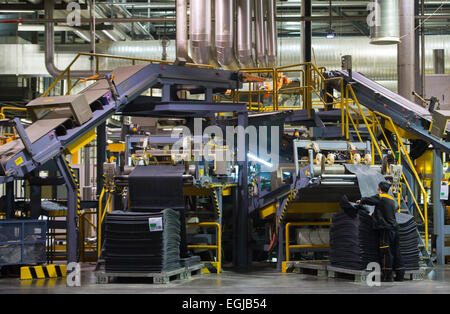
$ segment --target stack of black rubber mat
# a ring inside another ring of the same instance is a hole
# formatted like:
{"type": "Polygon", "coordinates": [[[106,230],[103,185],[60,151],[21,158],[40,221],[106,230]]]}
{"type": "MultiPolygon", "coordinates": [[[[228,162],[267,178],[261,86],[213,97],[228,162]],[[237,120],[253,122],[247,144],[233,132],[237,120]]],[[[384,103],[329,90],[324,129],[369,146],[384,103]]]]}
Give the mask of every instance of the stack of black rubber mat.
{"type": "Polygon", "coordinates": [[[156,272],[169,271],[175,269],[180,268],[180,226],[179,213],[171,209],[166,209],[161,212],[149,213],[124,212],[116,211],[106,216],[105,227],[105,241],[104,246],[105,268],[106,272],[156,272]]]}
{"type": "Polygon", "coordinates": [[[361,270],[366,268],[368,263],[378,261],[378,255],[377,240],[375,232],[373,232],[372,219],[367,212],[360,210],[352,217],[343,210],[333,216],[333,223],[330,232],[330,261],[333,266],[349,269],[361,270]]]}
{"type": "MultiPolygon", "coordinates": [[[[348,202],[347,198],[344,196],[340,203],[341,211],[333,216],[333,223],[330,232],[330,261],[333,266],[349,269],[361,270],[366,268],[369,263],[374,262],[379,262],[379,242],[376,230],[373,229],[373,222],[372,218],[369,214],[367,207],[348,202]]],[[[414,270],[419,268],[419,259],[418,238],[417,225],[413,216],[396,212],[396,219],[399,226],[400,250],[403,260],[404,265],[407,270],[414,270]]]]}
{"type": "Polygon", "coordinates": [[[414,270],[419,269],[419,264],[420,256],[418,246],[418,238],[417,225],[415,221],[413,216],[401,213],[397,213],[396,216],[397,223],[399,224],[400,250],[403,260],[404,265],[407,270],[414,270]]]}

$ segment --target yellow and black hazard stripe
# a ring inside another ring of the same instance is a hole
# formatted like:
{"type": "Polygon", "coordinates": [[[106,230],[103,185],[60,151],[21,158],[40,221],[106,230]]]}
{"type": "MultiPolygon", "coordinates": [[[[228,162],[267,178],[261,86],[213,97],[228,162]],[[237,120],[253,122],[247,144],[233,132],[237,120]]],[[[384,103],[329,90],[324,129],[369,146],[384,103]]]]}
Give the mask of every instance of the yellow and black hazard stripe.
{"type": "Polygon", "coordinates": [[[289,194],[286,202],[284,207],[283,208],[282,212],[279,218],[279,223],[280,225],[283,221],[287,212],[287,210],[294,197],[294,191],[292,190],[289,194]]]}
{"type": "Polygon", "coordinates": [[[76,186],[77,192],[77,211],[80,212],[81,210],[81,201],[80,186],[78,180],[72,167],[71,166],[69,161],[67,157],[66,158],[66,162],[68,167],[70,171],[76,186]]]}
{"type": "Polygon", "coordinates": [[[52,265],[36,266],[27,266],[21,267],[20,274],[20,279],[22,280],[41,279],[45,279],[62,277],[66,277],[67,271],[66,265],[58,265],[50,264],[52,265]]]}
{"type": "Polygon", "coordinates": [[[217,214],[218,217],[221,217],[221,211],[219,205],[216,189],[215,191],[213,188],[212,193],[212,197],[217,214]]]}

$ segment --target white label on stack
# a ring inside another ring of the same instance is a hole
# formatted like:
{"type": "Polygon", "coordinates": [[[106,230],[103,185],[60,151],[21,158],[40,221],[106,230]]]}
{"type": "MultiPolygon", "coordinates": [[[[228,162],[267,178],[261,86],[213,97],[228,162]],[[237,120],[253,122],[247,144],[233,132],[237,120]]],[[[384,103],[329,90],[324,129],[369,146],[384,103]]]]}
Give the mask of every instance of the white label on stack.
{"type": "Polygon", "coordinates": [[[162,217],[157,217],[159,218],[149,218],[149,228],[150,232],[162,231],[163,229],[163,224],[162,217]]]}

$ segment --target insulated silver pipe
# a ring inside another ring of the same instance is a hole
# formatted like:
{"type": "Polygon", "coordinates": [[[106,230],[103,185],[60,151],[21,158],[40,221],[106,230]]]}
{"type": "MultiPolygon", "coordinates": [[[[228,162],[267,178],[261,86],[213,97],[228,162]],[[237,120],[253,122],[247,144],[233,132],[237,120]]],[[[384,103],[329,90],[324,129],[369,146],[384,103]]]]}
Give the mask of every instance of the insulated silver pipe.
{"type": "MultiPolygon", "coordinates": [[[[44,48],[45,54],[45,65],[48,73],[54,77],[57,77],[61,75],[63,71],[57,68],[54,62],[54,22],[46,22],[45,25],[45,44],[44,48]]],[[[45,17],[48,19],[53,19],[53,15],[55,2],[54,0],[45,0],[44,5],[45,17]]],[[[71,77],[88,77],[92,75],[92,71],[71,71],[71,77]]]]}
{"type": "Polygon", "coordinates": [[[254,61],[252,57],[252,4],[253,0],[238,0],[237,7],[237,52],[238,60],[242,67],[254,67],[254,61]]]}
{"type": "Polygon", "coordinates": [[[188,30],[187,19],[187,0],[176,0],[176,59],[183,59],[189,62],[193,61],[189,58],[188,50],[188,39],[187,34],[188,30]]]}
{"type": "Polygon", "coordinates": [[[235,0],[215,0],[215,45],[218,63],[224,68],[229,69],[237,70],[239,66],[235,57],[234,40],[234,25],[235,0]]]}
{"type": "Polygon", "coordinates": [[[434,73],[437,74],[445,74],[445,50],[443,49],[437,49],[433,50],[433,55],[434,73]]]}
{"type": "Polygon", "coordinates": [[[264,0],[255,0],[255,28],[256,50],[256,55],[258,63],[260,67],[267,67],[267,61],[266,56],[267,58],[266,41],[266,37],[264,17],[265,16],[264,11],[264,0]]]}
{"type": "Polygon", "coordinates": [[[276,19],[275,21],[276,15],[276,5],[275,0],[268,0],[267,5],[267,49],[268,67],[272,67],[276,66],[277,56],[277,32],[276,19]]]}
{"type": "Polygon", "coordinates": [[[211,13],[212,7],[211,0],[190,0],[190,34],[192,57],[194,62],[200,64],[210,64],[211,60],[211,53],[210,55],[212,35],[211,34],[212,30],[211,23],[211,13]]]}
{"type": "Polygon", "coordinates": [[[414,1],[400,1],[400,28],[401,42],[398,46],[398,93],[402,96],[414,102],[416,101],[415,97],[412,94],[416,87],[415,82],[415,39],[416,41],[415,32],[415,18],[414,1]]]}
{"type": "Polygon", "coordinates": [[[372,13],[375,19],[371,21],[373,23],[370,28],[370,32],[371,44],[382,45],[388,45],[397,44],[400,42],[399,9],[399,0],[371,0],[371,4],[374,10],[373,9],[372,13]]]}

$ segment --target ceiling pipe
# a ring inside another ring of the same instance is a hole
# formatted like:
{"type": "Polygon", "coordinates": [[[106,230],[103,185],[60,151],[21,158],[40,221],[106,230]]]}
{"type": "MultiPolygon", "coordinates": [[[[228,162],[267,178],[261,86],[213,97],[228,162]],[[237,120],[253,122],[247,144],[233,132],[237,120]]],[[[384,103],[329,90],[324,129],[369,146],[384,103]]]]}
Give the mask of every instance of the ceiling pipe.
{"type": "Polygon", "coordinates": [[[187,0],[177,0],[176,3],[176,56],[177,60],[184,60],[187,62],[192,62],[192,60],[189,56],[188,49],[188,39],[187,32],[188,28],[187,17],[187,0]]]}
{"type": "Polygon", "coordinates": [[[238,0],[237,7],[237,51],[238,59],[242,67],[254,67],[254,61],[252,57],[252,33],[253,29],[252,24],[252,0],[238,0]]]}
{"type": "Polygon", "coordinates": [[[276,17],[276,5],[275,0],[268,0],[267,5],[267,47],[268,67],[275,67],[277,59],[277,27],[275,19],[276,17]]]}
{"type": "Polygon", "coordinates": [[[399,1],[395,0],[372,0],[370,4],[374,7],[372,13],[374,17],[373,23],[370,27],[370,36],[371,40],[370,43],[376,45],[389,45],[396,44],[400,43],[400,30],[399,1]]]}
{"type": "Polygon", "coordinates": [[[211,15],[212,7],[211,0],[190,0],[190,34],[192,58],[195,63],[202,64],[210,64],[211,60],[211,48],[212,34],[211,15]]]}
{"type": "Polygon", "coordinates": [[[415,42],[416,38],[415,33],[415,22],[414,15],[415,17],[414,1],[400,1],[399,9],[400,11],[400,35],[401,43],[398,44],[398,51],[397,55],[398,61],[398,93],[402,96],[414,102],[416,101],[415,97],[412,94],[416,87],[415,76],[415,42]]]}
{"type": "Polygon", "coordinates": [[[268,63],[267,64],[267,59],[266,38],[266,30],[264,20],[265,13],[264,10],[264,0],[255,0],[255,27],[256,49],[256,58],[260,67],[266,67],[268,63]]]}
{"type": "Polygon", "coordinates": [[[239,66],[235,56],[234,36],[235,22],[234,24],[235,0],[215,0],[215,45],[218,63],[223,67],[227,69],[237,70],[239,66]]]}
{"type": "MultiPolygon", "coordinates": [[[[54,62],[55,57],[54,54],[55,47],[54,42],[54,23],[49,22],[45,24],[45,44],[44,48],[45,54],[45,65],[48,72],[51,76],[55,77],[59,77],[63,71],[57,68],[54,62]]],[[[45,0],[44,6],[45,16],[48,19],[53,19],[54,5],[55,4],[54,0],[45,0]]],[[[92,71],[71,71],[71,77],[75,78],[78,77],[88,77],[92,75],[92,71]]],[[[66,77],[66,75],[63,76],[66,77]]]]}

